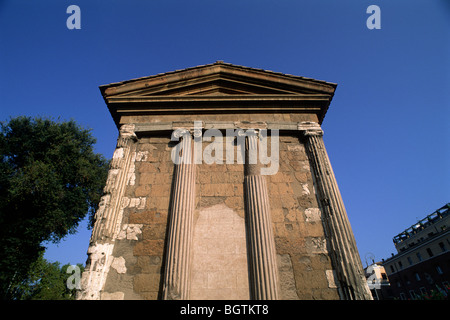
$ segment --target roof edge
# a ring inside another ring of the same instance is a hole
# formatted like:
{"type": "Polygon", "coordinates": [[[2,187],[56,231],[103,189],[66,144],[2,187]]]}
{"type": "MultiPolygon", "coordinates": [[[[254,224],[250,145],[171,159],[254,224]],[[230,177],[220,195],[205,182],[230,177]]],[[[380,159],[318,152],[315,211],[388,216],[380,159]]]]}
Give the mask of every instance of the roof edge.
{"type": "Polygon", "coordinates": [[[163,73],[121,81],[103,85],[99,86],[99,88],[103,96],[109,95],[106,90],[112,88],[117,88],[121,86],[135,82],[135,83],[142,82],[149,80],[175,75],[184,72],[190,72],[207,68],[215,67],[215,66],[219,67],[223,66],[227,68],[232,68],[245,71],[267,75],[282,77],[286,79],[290,79],[296,81],[306,81],[320,85],[329,87],[333,90],[329,94],[333,95],[337,85],[336,83],[329,82],[306,77],[282,73],[269,70],[255,68],[238,65],[233,64],[224,62],[220,60],[210,64],[200,65],[163,73]]]}

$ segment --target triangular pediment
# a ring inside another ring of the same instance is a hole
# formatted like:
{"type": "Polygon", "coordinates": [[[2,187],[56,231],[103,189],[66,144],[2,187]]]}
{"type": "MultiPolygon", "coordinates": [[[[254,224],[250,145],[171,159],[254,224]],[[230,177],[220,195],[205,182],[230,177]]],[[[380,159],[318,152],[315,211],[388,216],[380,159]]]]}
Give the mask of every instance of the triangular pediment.
{"type": "Polygon", "coordinates": [[[166,85],[149,88],[124,94],[126,96],[130,95],[153,96],[160,96],[164,95],[177,96],[210,95],[244,95],[251,94],[255,95],[274,94],[295,94],[294,92],[265,86],[261,84],[257,84],[240,81],[237,79],[231,79],[224,75],[219,75],[212,77],[208,77],[205,79],[191,79],[188,81],[184,80],[177,83],[171,83],[166,85]]]}
{"type": "Polygon", "coordinates": [[[205,65],[100,86],[101,93],[117,125],[119,125],[121,117],[185,114],[194,114],[219,113],[223,114],[254,113],[276,114],[285,113],[303,113],[316,114],[319,124],[324,117],[336,89],[336,84],[319,80],[230,64],[218,61],[212,64],[205,65]]]}
{"type": "Polygon", "coordinates": [[[290,95],[333,94],[335,89],[336,85],[328,82],[273,72],[264,70],[238,66],[221,62],[216,63],[142,78],[101,86],[100,88],[104,97],[113,96],[131,97],[174,96],[216,95],[220,96],[229,95],[290,95]]]}

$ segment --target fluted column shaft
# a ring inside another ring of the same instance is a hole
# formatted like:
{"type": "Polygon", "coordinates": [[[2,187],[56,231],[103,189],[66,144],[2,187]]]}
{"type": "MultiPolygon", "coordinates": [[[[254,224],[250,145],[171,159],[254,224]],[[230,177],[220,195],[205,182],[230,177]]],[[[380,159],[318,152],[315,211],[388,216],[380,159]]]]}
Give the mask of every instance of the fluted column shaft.
{"type": "Polygon", "coordinates": [[[175,164],[171,206],[170,211],[170,223],[168,233],[168,241],[167,245],[163,292],[163,298],[167,300],[184,300],[189,298],[190,253],[192,239],[194,206],[195,196],[195,165],[192,160],[192,138],[189,132],[186,130],[177,135],[182,138],[177,147],[176,152],[181,150],[182,154],[181,158],[177,158],[180,162],[175,164]]]}
{"type": "Polygon", "coordinates": [[[121,125],[117,142],[117,147],[114,153],[103,194],[97,211],[95,215],[95,222],[90,240],[88,251],[88,258],[86,266],[81,279],[81,290],[77,292],[77,299],[88,300],[96,300],[101,299],[101,293],[105,284],[106,280],[113,257],[112,256],[115,241],[119,232],[123,217],[123,208],[121,204],[125,190],[128,173],[133,159],[133,153],[135,146],[136,137],[133,124],[121,125]]]}
{"type": "Polygon", "coordinates": [[[364,273],[354,237],[331,164],[323,142],[323,132],[318,124],[305,123],[299,127],[306,139],[306,148],[313,172],[322,211],[324,215],[323,222],[326,234],[330,247],[330,251],[333,267],[336,269],[337,279],[339,283],[339,291],[341,299],[371,299],[372,297],[366,283],[364,273]]]}
{"type": "Polygon", "coordinates": [[[254,134],[247,135],[244,186],[245,190],[247,215],[246,219],[247,227],[247,235],[250,275],[250,295],[251,299],[260,300],[275,300],[279,298],[279,282],[275,246],[270,213],[269,199],[265,177],[260,174],[260,165],[250,160],[257,158],[258,146],[258,137],[254,134]]]}

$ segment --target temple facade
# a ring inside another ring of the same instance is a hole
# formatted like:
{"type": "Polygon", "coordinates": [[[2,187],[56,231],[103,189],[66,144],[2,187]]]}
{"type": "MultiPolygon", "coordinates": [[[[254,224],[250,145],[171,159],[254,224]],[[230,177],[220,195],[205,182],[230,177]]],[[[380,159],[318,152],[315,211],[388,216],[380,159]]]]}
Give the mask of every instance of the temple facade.
{"type": "Polygon", "coordinates": [[[336,84],[307,78],[229,64],[220,62],[101,86],[100,90],[119,132],[118,138],[103,196],[96,215],[78,299],[187,299],[191,300],[348,299],[371,299],[353,234],[332,168],[323,142],[321,125],[336,89],[336,84]]]}

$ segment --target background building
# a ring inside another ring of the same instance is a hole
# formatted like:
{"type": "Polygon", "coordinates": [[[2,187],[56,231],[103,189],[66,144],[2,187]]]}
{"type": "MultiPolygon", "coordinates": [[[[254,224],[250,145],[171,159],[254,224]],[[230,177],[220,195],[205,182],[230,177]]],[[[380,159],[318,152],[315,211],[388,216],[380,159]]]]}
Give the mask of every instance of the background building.
{"type": "Polygon", "coordinates": [[[394,297],[402,299],[416,299],[426,295],[430,295],[434,293],[439,293],[445,297],[449,292],[448,288],[450,281],[450,209],[450,202],[446,205],[432,213],[397,235],[393,239],[396,248],[398,253],[386,260],[382,264],[386,270],[394,297]]]}
{"type": "Polygon", "coordinates": [[[381,263],[382,262],[374,262],[369,266],[364,269],[368,285],[371,292],[374,300],[387,300],[393,298],[389,280],[388,279],[385,269],[381,263]]]}

